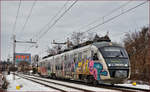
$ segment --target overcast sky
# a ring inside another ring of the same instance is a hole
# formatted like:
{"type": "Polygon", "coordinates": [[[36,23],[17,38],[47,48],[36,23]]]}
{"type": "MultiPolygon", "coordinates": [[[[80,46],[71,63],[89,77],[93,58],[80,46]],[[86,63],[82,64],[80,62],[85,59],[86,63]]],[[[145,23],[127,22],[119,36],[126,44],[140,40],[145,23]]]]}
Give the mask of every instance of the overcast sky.
{"type": "MultiPolygon", "coordinates": [[[[36,1],[35,6],[34,6],[30,17],[26,25],[24,30],[22,30],[22,28],[29,14],[31,8],[34,1],[22,1],[20,6],[18,18],[16,22],[16,28],[14,32],[13,29],[19,3],[19,0],[17,1],[2,1],[1,6],[1,59],[3,60],[7,58],[9,54],[12,56],[12,33],[16,33],[16,40],[19,40],[28,41],[32,38],[35,41],[37,37],[47,30],[60,15],[74,2],[70,1],[36,1]],[[52,21],[51,20],[60,10],[62,10],[58,16],[53,20],[52,21]],[[51,23],[48,26],[44,27],[50,20],[51,23]],[[66,4],[65,8],[63,9],[64,4],[66,4]],[[39,31],[42,30],[41,32],[39,31]]],[[[59,42],[65,41],[67,37],[69,37],[71,32],[76,31],[78,31],[83,32],[96,25],[101,23],[106,20],[111,18],[123,12],[128,9],[133,7],[143,2],[144,1],[110,1],[78,1],[56,24],[56,25],[51,28],[39,41],[38,39],[38,48],[32,47],[34,48],[31,48],[32,44],[22,44],[18,43],[16,48],[16,52],[19,53],[26,51],[26,53],[31,53],[32,55],[36,54],[40,54],[40,56],[44,56],[46,54],[45,51],[47,47],[52,45],[51,44],[52,40],[55,40],[59,42]],[[111,14],[108,14],[112,11],[122,5],[123,5],[125,6],[118,10],[117,10],[111,14]],[[85,26],[91,23],[93,23],[93,24],[89,26],[85,26]],[[109,15],[107,16],[103,18],[104,15],[109,15]],[[92,22],[95,21],[94,23],[92,22]],[[30,48],[29,50],[27,49],[30,48]]],[[[111,21],[92,30],[89,32],[97,32],[100,36],[105,35],[109,30],[109,34],[112,40],[113,41],[118,42],[122,42],[125,33],[127,32],[131,32],[138,31],[144,26],[148,26],[149,22],[149,4],[147,3],[127,13],[122,15],[111,21]]]]}

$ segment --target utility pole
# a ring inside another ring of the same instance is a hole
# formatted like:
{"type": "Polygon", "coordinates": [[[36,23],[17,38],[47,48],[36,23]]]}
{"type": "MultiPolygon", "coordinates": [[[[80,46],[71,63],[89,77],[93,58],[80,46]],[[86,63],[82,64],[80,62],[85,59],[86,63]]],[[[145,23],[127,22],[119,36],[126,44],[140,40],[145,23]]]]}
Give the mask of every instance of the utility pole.
{"type": "MultiPolygon", "coordinates": [[[[17,36],[13,35],[13,65],[14,69],[13,67],[14,71],[15,71],[15,54],[16,42],[16,37],[17,36]]],[[[15,72],[13,74],[13,80],[15,80],[15,72]]]]}
{"type": "MultiPolygon", "coordinates": [[[[16,49],[16,43],[25,43],[36,44],[38,42],[33,42],[32,40],[30,41],[16,41],[16,35],[13,35],[13,66],[15,70],[15,62],[16,60],[15,55],[16,51],[15,53],[16,49]]],[[[15,81],[15,71],[13,74],[13,78],[15,81]]]]}

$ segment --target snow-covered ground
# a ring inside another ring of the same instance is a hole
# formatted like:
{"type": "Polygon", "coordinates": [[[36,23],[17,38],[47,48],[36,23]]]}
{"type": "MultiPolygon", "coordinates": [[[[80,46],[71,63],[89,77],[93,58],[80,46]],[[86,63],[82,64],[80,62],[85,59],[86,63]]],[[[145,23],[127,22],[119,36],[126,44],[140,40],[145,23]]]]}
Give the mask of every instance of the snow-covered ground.
{"type": "MultiPolygon", "coordinates": [[[[5,77],[7,78],[7,79],[10,84],[8,87],[8,90],[6,90],[11,92],[13,91],[17,92],[15,91],[39,91],[37,92],[42,91],[40,92],[44,91],[48,91],[46,92],[51,91],[57,91],[57,90],[49,88],[46,87],[31,81],[21,78],[16,76],[16,80],[13,80],[13,76],[12,74],[5,77]],[[22,85],[22,88],[19,90],[15,89],[17,88],[15,87],[21,85],[22,85]]],[[[81,88],[88,90],[95,91],[101,91],[105,92],[107,91],[111,92],[109,91],[116,92],[118,91],[116,90],[114,90],[103,88],[92,87],[83,85],[76,84],[72,83],[68,83],[59,81],[55,80],[57,81],[53,80],[54,83],[55,82],[62,84],[69,85],[69,86],[73,85],[74,87],[81,88]]],[[[52,83],[52,84],[51,83],[47,83],[47,85],[52,85],[51,86],[55,84],[52,83]]],[[[49,79],[44,79],[44,80],[51,81],[53,81],[49,79]]],[[[54,86],[56,86],[60,87],[57,85],[54,86]]],[[[60,88],[63,89],[63,87],[60,88]]],[[[33,75],[32,77],[34,77],[33,75]]],[[[69,89],[68,91],[70,91],[69,89]]],[[[79,92],[78,90],[77,92],[79,92]]]]}
{"type": "MultiPolygon", "coordinates": [[[[37,83],[21,78],[17,76],[15,76],[15,80],[13,80],[13,76],[11,73],[10,75],[6,75],[6,78],[9,83],[9,85],[7,91],[16,91],[14,92],[19,91],[42,91],[40,92],[45,91],[59,91],[52,88],[46,87],[37,83]],[[23,86],[18,90],[17,91],[16,86],[21,86],[19,85],[23,86]]],[[[73,85],[75,87],[83,88],[87,89],[85,88],[95,91],[97,90],[98,91],[112,91],[114,92],[114,90],[107,89],[101,88],[89,87],[84,85],[80,85],[72,83],[60,82],[62,81],[44,79],[44,80],[56,82],[61,84],[70,85],[70,86],[73,85]]],[[[132,87],[146,89],[150,90],[150,86],[145,84],[138,84],[135,86],[134,86],[130,83],[126,83],[124,84],[117,84],[115,85],[123,86],[132,87]]]]}
{"type": "MultiPolygon", "coordinates": [[[[33,77],[31,78],[36,78],[44,80],[48,82],[52,82],[65,85],[74,87],[83,89],[91,91],[96,91],[109,92],[119,92],[121,91],[110,89],[105,88],[93,87],[90,86],[79,84],[67,82],[56,80],[47,79],[33,76],[25,75],[23,76],[33,77]]],[[[67,91],[68,91],[68,90],[67,89],[67,91]]]]}
{"type": "Polygon", "coordinates": [[[11,74],[6,76],[7,80],[9,83],[9,85],[7,91],[11,91],[9,92],[15,91],[13,92],[20,91],[36,91],[34,92],[39,91],[37,92],[42,91],[40,92],[44,91],[48,91],[46,92],[51,91],[57,91],[57,90],[50,88],[44,86],[30,81],[19,77],[15,76],[15,80],[13,80],[13,75],[11,74]],[[19,89],[21,90],[17,90],[16,87],[17,86],[18,86],[21,85],[23,86],[19,89]]]}
{"type": "Polygon", "coordinates": [[[150,90],[150,86],[145,84],[136,84],[135,86],[131,84],[115,84],[121,86],[132,87],[137,88],[146,89],[150,90]]]}
{"type": "Polygon", "coordinates": [[[136,80],[127,80],[127,82],[126,80],[124,84],[118,84],[116,85],[129,87],[138,88],[150,90],[150,85],[147,85],[150,83],[139,80],[135,81],[136,80]],[[135,84],[137,85],[132,85],[133,82],[137,83],[135,84]]]}

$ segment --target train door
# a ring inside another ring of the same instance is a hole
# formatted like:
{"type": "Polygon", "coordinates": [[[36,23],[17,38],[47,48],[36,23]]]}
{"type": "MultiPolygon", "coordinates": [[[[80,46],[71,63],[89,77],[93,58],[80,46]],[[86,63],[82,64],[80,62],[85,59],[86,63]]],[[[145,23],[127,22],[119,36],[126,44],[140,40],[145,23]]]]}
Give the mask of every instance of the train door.
{"type": "Polygon", "coordinates": [[[72,77],[73,79],[77,79],[78,77],[78,71],[76,71],[78,67],[78,54],[76,53],[74,53],[73,60],[71,63],[71,71],[72,77]]]}
{"type": "Polygon", "coordinates": [[[46,69],[47,65],[46,67],[46,62],[44,60],[42,65],[44,66],[42,68],[43,72],[42,70],[43,75],[46,75],[47,71],[46,69]]]}
{"type": "Polygon", "coordinates": [[[48,65],[47,70],[48,76],[52,75],[51,74],[51,61],[50,63],[51,59],[50,59],[47,64],[48,65]]]}
{"type": "Polygon", "coordinates": [[[51,66],[52,73],[55,75],[56,71],[55,63],[55,59],[53,55],[51,66]]]}
{"type": "Polygon", "coordinates": [[[67,78],[68,68],[69,56],[69,54],[66,54],[65,57],[63,68],[64,73],[64,77],[67,78]]]}
{"type": "Polygon", "coordinates": [[[61,77],[64,77],[64,67],[65,55],[62,55],[61,58],[61,65],[60,63],[61,67],[61,77]]]}

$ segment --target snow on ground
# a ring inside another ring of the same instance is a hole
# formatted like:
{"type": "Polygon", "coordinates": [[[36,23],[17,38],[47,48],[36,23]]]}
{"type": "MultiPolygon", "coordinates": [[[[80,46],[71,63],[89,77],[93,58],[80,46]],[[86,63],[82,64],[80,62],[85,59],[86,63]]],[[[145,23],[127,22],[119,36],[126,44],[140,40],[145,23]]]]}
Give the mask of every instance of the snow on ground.
{"type": "Polygon", "coordinates": [[[15,76],[15,80],[13,80],[13,75],[11,74],[9,75],[7,75],[6,78],[9,83],[9,85],[7,91],[12,91],[10,92],[15,91],[15,92],[18,91],[39,91],[37,92],[42,91],[40,92],[45,91],[57,91],[57,90],[50,88],[44,86],[31,81],[21,78],[17,76],[15,76]],[[21,85],[23,86],[19,89],[21,90],[17,90],[16,87],[17,86],[18,86],[21,85]]]}
{"type": "MultiPolygon", "coordinates": [[[[108,89],[106,88],[101,88],[88,86],[80,84],[71,83],[62,81],[54,80],[41,78],[33,76],[29,76],[31,77],[35,78],[33,77],[37,78],[48,81],[57,83],[70,86],[79,88],[83,88],[87,90],[94,91],[107,92],[111,92],[109,91],[114,92],[120,92],[120,91],[108,89]]],[[[27,76],[29,75],[24,75],[27,76]]]]}
{"type": "Polygon", "coordinates": [[[150,90],[150,86],[145,84],[138,84],[135,86],[131,84],[115,84],[121,86],[132,87],[137,88],[146,89],[150,90]]]}

